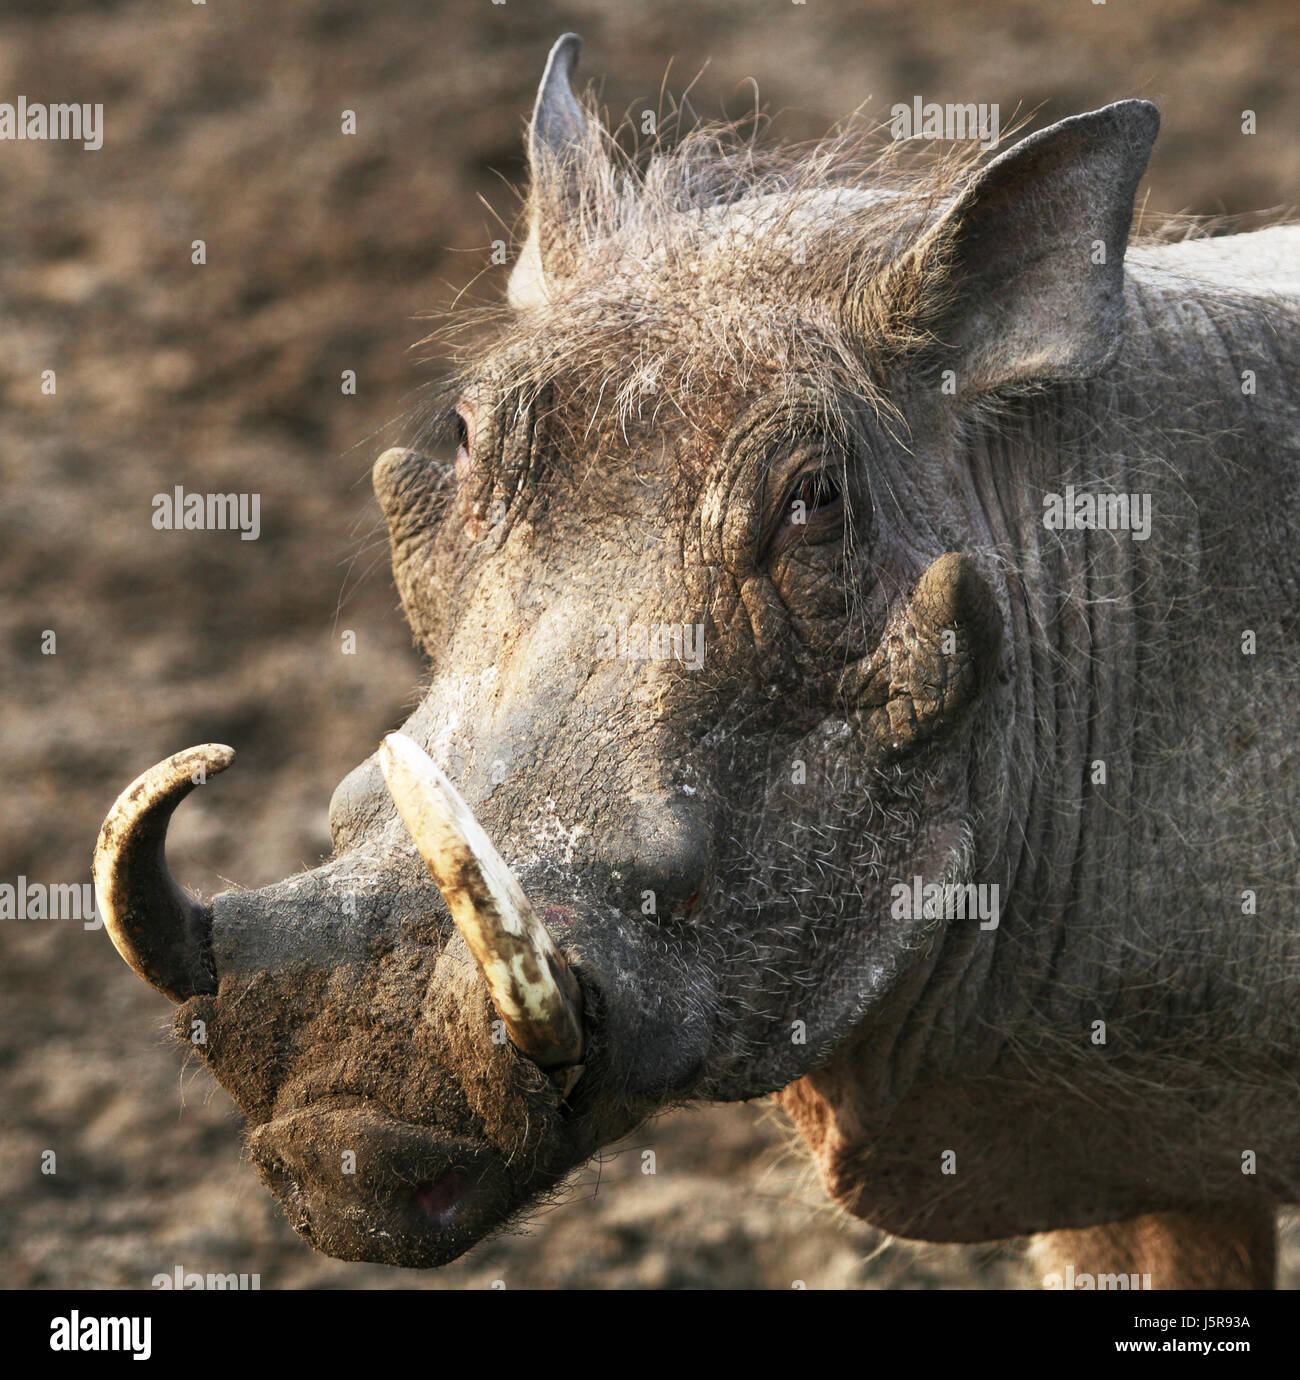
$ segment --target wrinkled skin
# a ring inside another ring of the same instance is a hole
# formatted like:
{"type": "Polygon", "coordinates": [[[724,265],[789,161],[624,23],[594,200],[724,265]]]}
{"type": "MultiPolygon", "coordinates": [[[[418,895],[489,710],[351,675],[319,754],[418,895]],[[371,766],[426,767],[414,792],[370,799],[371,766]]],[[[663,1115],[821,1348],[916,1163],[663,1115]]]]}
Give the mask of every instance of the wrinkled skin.
{"type": "Polygon", "coordinates": [[[211,942],[216,985],[179,1006],[177,1022],[248,1116],[252,1155],[298,1231],[330,1255],[408,1265],[440,1265],[540,1198],[597,1149],[671,1103],[781,1095],[838,1202],[893,1232],[936,1240],[978,1240],[1211,1206],[1262,1211],[1294,1197],[1294,861],[1295,751],[1288,731],[1296,656],[1295,235],[1273,230],[1225,246],[1124,249],[1134,192],[1156,126],[1135,102],[1035,135],[963,199],[929,207],[846,312],[882,406],[828,395],[820,335],[770,323],[760,307],[777,300],[822,321],[821,281],[773,253],[766,278],[723,257],[684,286],[676,265],[623,256],[584,278],[580,252],[548,217],[546,145],[575,128],[558,70],[535,115],[533,229],[511,296],[544,351],[549,326],[624,301],[683,302],[604,346],[607,376],[630,376],[647,345],[698,365],[693,404],[620,417],[579,370],[553,372],[539,397],[517,401],[518,342],[471,370],[461,402],[467,441],[454,467],[415,449],[383,458],[374,482],[391,529],[394,577],[432,675],[405,729],[453,779],[571,961],[585,997],[585,1069],[569,1096],[502,1038],[486,990],[370,759],[340,784],[331,807],[334,858],[276,887],[215,898],[211,942]],[[1044,530],[1042,496],[1067,484],[1153,495],[1153,536],[1044,530]],[[918,877],[999,885],[1000,922],[897,915],[891,885],[918,877]],[[703,626],[704,664],[601,656],[603,632],[617,622],[703,626]],[[745,318],[750,363],[739,371],[707,321],[711,309],[745,318]],[[906,346],[882,339],[880,323],[912,315],[906,346]],[[1248,403],[1238,387],[1244,367],[1268,380],[1248,403]],[[1076,249],[1105,238],[1108,268],[1076,249]],[[1240,914],[1246,887],[1261,894],[1259,917],[1240,914]],[[1241,656],[1247,627],[1261,654],[1241,656]]]}

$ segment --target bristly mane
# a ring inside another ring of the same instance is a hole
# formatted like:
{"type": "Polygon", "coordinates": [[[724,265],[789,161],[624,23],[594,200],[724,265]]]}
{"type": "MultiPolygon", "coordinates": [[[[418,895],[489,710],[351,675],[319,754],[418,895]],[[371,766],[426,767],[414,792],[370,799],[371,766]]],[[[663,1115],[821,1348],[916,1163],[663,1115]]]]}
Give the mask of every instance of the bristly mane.
{"type": "MultiPolygon", "coordinates": [[[[420,345],[434,347],[453,372],[422,409],[421,442],[429,442],[455,398],[487,366],[497,386],[529,403],[549,383],[588,399],[593,426],[598,413],[622,427],[668,412],[687,420],[710,396],[742,390],[756,374],[790,368],[826,382],[828,398],[846,390],[888,419],[891,410],[878,389],[881,364],[929,338],[927,326],[946,301],[941,263],[905,265],[907,250],[969,182],[985,158],[977,142],[898,141],[856,117],[814,144],[762,145],[760,121],[695,124],[675,140],[663,132],[643,141],[631,123],[611,135],[589,99],[586,136],[566,154],[561,176],[536,181],[527,194],[524,219],[564,228],[563,265],[546,304],[515,313],[499,300],[465,306],[462,293],[420,345]]],[[[1203,221],[1169,218],[1142,226],[1142,239],[1176,239],[1205,229],[1203,221]]],[[[1004,132],[1004,144],[1023,130],[1024,121],[1004,132]]]]}
{"type": "MultiPolygon", "coordinates": [[[[931,147],[925,152],[856,121],[809,145],[761,145],[758,121],[697,124],[675,139],[666,130],[647,140],[607,131],[589,102],[588,136],[566,161],[564,178],[536,183],[528,191],[526,214],[567,229],[565,271],[546,306],[515,313],[499,300],[467,306],[459,296],[424,341],[455,369],[429,407],[439,414],[490,356],[495,377],[527,397],[559,377],[626,420],[665,407],[686,416],[721,373],[732,391],[758,366],[781,359],[814,362],[843,330],[841,305],[897,258],[968,180],[981,158],[977,145],[931,147]]],[[[869,375],[863,374],[861,395],[871,397],[869,375]]],[[[848,365],[866,341],[845,350],[848,365]]],[[[882,351],[903,342],[876,338],[882,351]]]]}

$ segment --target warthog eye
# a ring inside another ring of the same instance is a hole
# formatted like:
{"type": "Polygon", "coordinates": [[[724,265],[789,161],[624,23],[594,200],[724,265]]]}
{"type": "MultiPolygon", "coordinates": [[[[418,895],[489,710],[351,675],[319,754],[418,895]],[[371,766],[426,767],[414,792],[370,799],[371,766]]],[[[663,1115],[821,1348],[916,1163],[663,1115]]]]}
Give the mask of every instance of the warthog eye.
{"type": "Polygon", "coordinates": [[[825,470],[818,470],[800,480],[791,498],[789,507],[792,515],[799,511],[811,515],[823,512],[827,509],[839,505],[842,501],[842,494],[837,477],[825,470]]]}
{"type": "Polygon", "coordinates": [[[775,555],[800,541],[814,542],[829,539],[839,530],[844,514],[844,497],[841,479],[836,472],[820,466],[805,471],[795,479],[787,494],[769,542],[769,553],[775,555]]]}
{"type": "Polygon", "coordinates": [[[472,463],[474,432],[474,412],[466,403],[460,403],[449,415],[449,423],[457,445],[456,464],[456,471],[459,478],[465,479],[472,463]]]}

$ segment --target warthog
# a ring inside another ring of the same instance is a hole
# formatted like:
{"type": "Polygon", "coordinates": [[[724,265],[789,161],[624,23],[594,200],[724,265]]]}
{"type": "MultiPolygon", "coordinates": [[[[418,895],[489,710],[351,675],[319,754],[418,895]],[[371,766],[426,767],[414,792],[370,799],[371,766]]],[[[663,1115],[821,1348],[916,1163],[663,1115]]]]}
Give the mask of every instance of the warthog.
{"type": "Polygon", "coordinates": [[[250,1152],[298,1232],[342,1259],[431,1267],[449,1261],[548,1194],[593,1153],[670,1104],[776,1096],[804,1137],[833,1200],[893,1234],[949,1243],[1058,1232],[1073,1272],[1149,1273],[1161,1284],[1265,1284],[1272,1272],[1275,1211],[1296,1189],[1295,687],[1300,514],[1297,229],[1128,244],[1135,193],[1159,125],[1152,105],[1128,100],[1052,125],[989,158],[866,156],[847,134],[811,152],[771,152],[701,127],[631,163],[570,88],[577,38],[552,49],[530,125],[527,230],[492,342],[464,361],[447,406],[455,463],[421,438],[375,464],[397,586],[432,677],[419,709],[334,793],[331,860],[275,886],[195,902],[172,881],[162,857],[168,817],[192,787],[231,762],[219,744],[183,751],[142,775],[108,815],[94,864],[101,915],[126,962],[179,1006],[177,1022],[248,1116],[250,1152]]]}

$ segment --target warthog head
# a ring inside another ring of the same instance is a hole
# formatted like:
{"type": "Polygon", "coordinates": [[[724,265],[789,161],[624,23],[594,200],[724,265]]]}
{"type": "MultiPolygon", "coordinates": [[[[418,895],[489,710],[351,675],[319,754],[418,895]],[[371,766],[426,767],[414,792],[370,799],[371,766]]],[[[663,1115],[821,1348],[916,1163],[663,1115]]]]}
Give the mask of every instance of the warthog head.
{"type": "Polygon", "coordinates": [[[427,445],[385,453],[373,471],[405,611],[432,669],[427,694],[406,725],[339,785],[330,808],[334,855],[318,868],[264,889],[194,902],[172,882],[162,857],[168,817],[193,785],[227,766],[230,749],[198,746],[151,769],[123,795],[104,826],[95,865],[100,905],[118,949],[136,972],[179,1004],[177,1022],[248,1116],[251,1153],[299,1233],[341,1258],[426,1266],[447,1262],[547,1193],[597,1150],[669,1104],[751,1098],[788,1087],[863,1028],[880,1032],[881,1055],[863,1075],[889,1101],[896,1037],[935,968],[972,952],[979,924],[896,914],[890,887],[914,877],[966,883],[991,853],[1018,722],[1005,581],[994,558],[993,506],[959,464],[964,433],[995,390],[1094,374],[1113,353],[1132,198],[1155,129],[1154,111],[1135,101],[1057,124],[976,170],[968,160],[908,173],[888,154],[869,167],[843,144],[800,159],[695,131],[635,172],[570,89],[578,40],[566,35],[552,50],[531,123],[528,228],[495,341],[462,368],[446,413],[458,454],[444,465],[427,445]]]}

